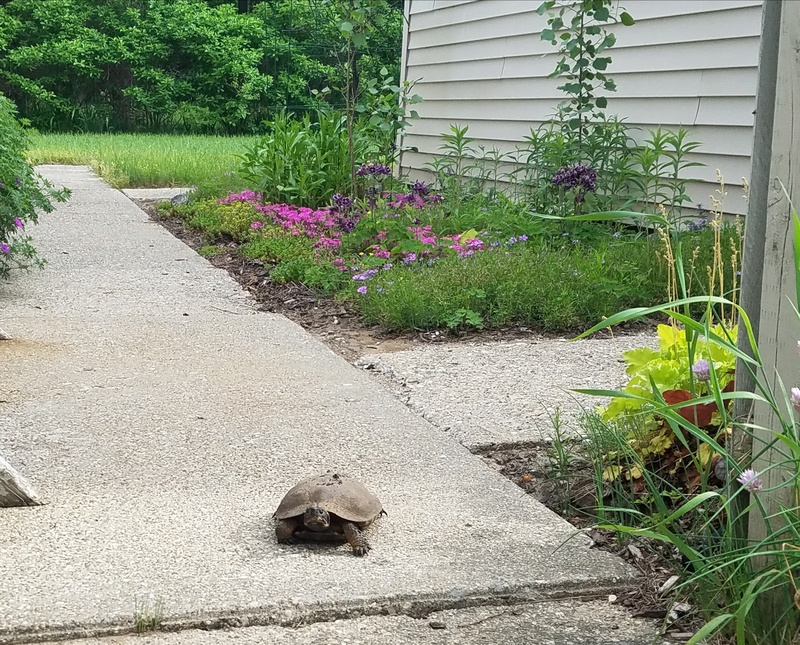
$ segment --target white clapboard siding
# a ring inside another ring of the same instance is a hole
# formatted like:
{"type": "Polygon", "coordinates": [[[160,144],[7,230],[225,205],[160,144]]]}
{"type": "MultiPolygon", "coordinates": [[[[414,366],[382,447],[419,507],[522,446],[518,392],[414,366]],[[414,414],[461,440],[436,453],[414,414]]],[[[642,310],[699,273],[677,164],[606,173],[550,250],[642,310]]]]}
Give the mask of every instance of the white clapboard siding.
{"type": "MultiPolygon", "coordinates": [[[[621,3],[636,20],[634,27],[616,27],[617,43],[609,52],[613,60],[608,73],[617,81],[617,91],[609,95],[608,114],[617,114],[635,129],[630,133],[638,142],[647,137],[647,129],[684,127],[701,146],[692,158],[707,165],[687,172],[686,176],[699,181],[690,188],[691,197],[707,209],[710,195],[717,189],[716,172],[719,168],[728,184],[727,212],[744,214],[746,207],[740,188],[742,176],[749,178],[762,0],[628,0],[621,3]]],[[[553,114],[564,96],[556,87],[562,82],[548,77],[559,57],[554,47],[538,38],[547,21],[535,11],[541,0],[407,0],[403,60],[404,79],[416,82],[415,91],[425,100],[415,107],[420,118],[412,120],[403,144],[419,149],[403,155],[401,165],[406,172],[421,171],[442,142],[439,137],[452,124],[469,125],[469,134],[488,150],[514,151],[528,133],[553,114]]]]}

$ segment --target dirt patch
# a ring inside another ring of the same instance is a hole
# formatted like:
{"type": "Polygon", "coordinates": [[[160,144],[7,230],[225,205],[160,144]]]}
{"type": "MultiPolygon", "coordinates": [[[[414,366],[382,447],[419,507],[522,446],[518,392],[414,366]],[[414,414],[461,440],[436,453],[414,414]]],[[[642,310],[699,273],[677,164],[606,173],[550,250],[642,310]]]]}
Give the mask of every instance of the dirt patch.
{"type": "Polygon", "coordinates": [[[577,528],[583,530],[593,541],[593,547],[602,549],[623,558],[641,572],[639,587],[609,600],[629,609],[634,617],[661,619],[667,627],[664,634],[678,640],[686,640],[701,627],[704,621],[695,608],[674,593],[674,588],[680,581],[674,572],[683,568],[680,554],[671,546],[652,540],[620,540],[613,531],[592,528],[597,519],[591,508],[597,503],[594,479],[583,463],[573,467],[567,476],[561,477],[554,469],[552,446],[547,444],[486,447],[477,452],[486,464],[499,472],[577,528]]]}

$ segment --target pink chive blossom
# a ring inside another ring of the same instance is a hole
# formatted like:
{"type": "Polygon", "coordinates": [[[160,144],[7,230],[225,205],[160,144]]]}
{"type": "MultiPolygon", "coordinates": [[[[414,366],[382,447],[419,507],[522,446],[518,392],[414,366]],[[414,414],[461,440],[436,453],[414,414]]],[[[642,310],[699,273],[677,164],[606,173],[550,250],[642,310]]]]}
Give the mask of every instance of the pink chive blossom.
{"type": "Polygon", "coordinates": [[[16,217],[14,220],[14,224],[17,228],[22,229],[24,229],[24,224],[20,218],[16,217]]]}
{"type": "Polygon", "coordinates": [[[793,405],[794,409],[800,411],[800,388],[796,387],[792,387],[790,394],[790,401],[793,405]]]}
{"type": "Polygon", "coordinates": [[[9,254],[10,252],[10,248],[8,244],[4,243],[0,243],[0,252],[4,253],[5,254],[9,254]]]}
{"type": "Polygon", "coordinates": [[[250,225],[252,229],[259,229],[263,227],[264,226],[263,222],[259,221],[253,221],[250,225]]]}
{"type": "Polygon", "coordinates": [[[711,367],[708,361],[704,359],[698,359],[692,367],[692,371],[695,377],[700,381],[709,381],[711,377],[711,367]]]}
{"type": "Polygon", "coordinates": [[[763,484],[761,479],[756,471],[752,469],[745,469],[737,479],[738,482],[747,490],[751,492],[758,492],[762,490],[763,484]]]}
{"type": "Polygon", "coordinates": [[[376,239],[379,243],[384,241],[387,239],[388,231],[384,230],[380,230],[382,231],[378,231],[376,235],[376,239]]]}

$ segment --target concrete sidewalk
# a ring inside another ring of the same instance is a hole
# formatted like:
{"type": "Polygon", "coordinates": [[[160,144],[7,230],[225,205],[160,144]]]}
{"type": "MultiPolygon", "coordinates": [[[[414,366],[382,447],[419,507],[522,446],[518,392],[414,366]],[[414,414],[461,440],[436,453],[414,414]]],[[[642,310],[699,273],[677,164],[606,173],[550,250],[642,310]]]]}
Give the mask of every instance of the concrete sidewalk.
{"type": "Polygon", "coordinates": [[[610,589],[631,580],[632,570],[611,555],[590,548],[582,536],[566,543],[574,529],[404,406],[390,394],[286,318],[256,311],[252,301],[225,272],[213,267],[147,217],[124,194],[110,188],[84,167],[46,166],[40,171],[55,184],[72,187],[74,196],[33,230],[38,248],[50,262],[45,271],[22,275],[0,286],[0,325],[16,339],[0,344],[0,451],[38,490],[46,506],[0,510],[0,644],[52,636],[104,634],[131,628],[134,609],[143,602],[163,603],[166,621],[177,627],[225,623],[229,615],[246,616],[248,624],[279,624],[359,614],[410,613],[518,598],[536,598],[610,589]],[[302,477],[330,468],[358,477],[379,495],[388,513],[371,531],[373,550],[367,558],[355,559],[346,547],[278,547],[269,518],[286,490],[302,477]]]}

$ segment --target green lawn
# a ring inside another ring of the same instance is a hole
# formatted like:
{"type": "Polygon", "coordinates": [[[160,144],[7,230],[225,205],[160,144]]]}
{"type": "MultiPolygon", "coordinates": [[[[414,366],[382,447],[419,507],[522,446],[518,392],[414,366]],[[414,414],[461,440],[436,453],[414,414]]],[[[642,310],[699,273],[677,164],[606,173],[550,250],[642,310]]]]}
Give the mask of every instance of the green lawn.
{"type": "Polygon", "coordinates": [[[115,188],[184,186],[215,183],[238,166],[237,156],[255,141],[256,137],[185,136],[145,134],[37,134],[31,137],[31,148],[27,154],[32,164],[64,164],[89,165],[115,188]]]}

